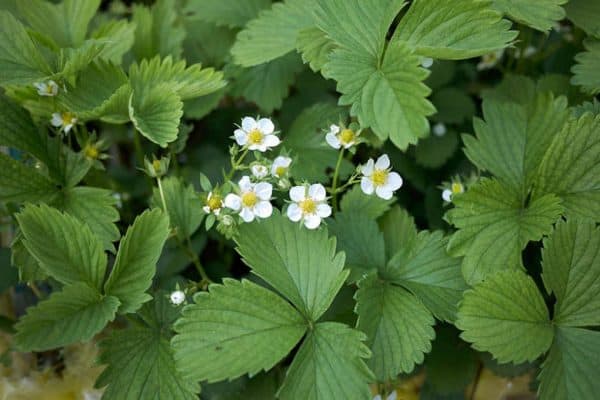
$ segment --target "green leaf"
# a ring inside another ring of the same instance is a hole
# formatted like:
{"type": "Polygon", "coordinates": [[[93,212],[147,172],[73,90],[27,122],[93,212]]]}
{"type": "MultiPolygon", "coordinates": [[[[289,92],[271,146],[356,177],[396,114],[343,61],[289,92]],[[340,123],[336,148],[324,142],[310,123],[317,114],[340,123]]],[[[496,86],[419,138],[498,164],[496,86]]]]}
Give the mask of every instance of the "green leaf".
{"type": "MultiPolygon", "coordinates": [[[[187,33],[184,43],[184,56],[188,63],[199,63],[216,67],[222,67],[230,57],[229,51],[235,40],[237,32],[232,29],[216,25],[212,23],[190,17],[185,19],[185,26],[187,33]]],[[[240,5],[247,3],[239,3],[240,5]]]]}
{"type": "Polygon", "coordinates": [[[467,192],[453,197],[454,208],[446,214],[447,220],[459,229],[451,238],[447,248],[451,256],[464,256],[462,267],[463,275],[467,283],[473,284],[482,280],[490,273],[501,270],[518,268],[522,265],[521,252],[528,242],[540,240],[544,234],[550,233],[553,224],[559,217],[563,210],[560,199],[551,194],[531,199],[525,207],[518,193],[498,180],[485,178],[476,184],[471,186],[467,192]]]}
{"type": "Polygon", "coordinates": [[[109,277],[104,286],[105,292],[118,298],[122,304],[118,311],[123,314],[135,312],[144,303],[152,298],[145,292],[150,286],[155,273],[155,268],[165,242],[169,234],[169,222],[167,216],[159,209],[146,211],[137,217],[121,241],[114,266],[109,277]]]}
{"type": "Polygon", "coordinates": [[[486,100],[483,104],[485,122],[479,119],[474,119],[474,127],[477,136],[463,135],[463,140],[465,144],[465,154],[479,168],[488,171],[509,186],[522,194],[523,198],[536,178],[539,166],[554,137],[558,134],[569,118],[566,97],[560,97],[555,100],[551,93],[537,94],[529,104],[523,105],[486,100]]]}
{"type": "Polygon", "coordinates": [[[334,42],[320,29],[315,27],[310,27],[299,32],[296,45],[297,50],[301,53],[304,64],[308,63],[314,72],[321,70],[328,60],[329,55],[334,48],[336,47],[334,42]]]}
{"type": "Polygon", "coordinates": [[[286,0],[281,3],[276,3],[269,9],[261,11],[257,18],[251,20],[237,36],[237,40],[231,50],[234,62],[245,67],[249,67],[265,63],[278,58],[294,50],[298,33],[302,30],[311,26],[313,22],[311,12],[315,0],[286,0]]]}
{"type": "Polygon", "coordinates": [[[385,255],[384,239],[375,220],[371,218],[358,209],[353,211],[337,213],[335,220],[331,221],[328,225],[330,233],[337,238],[337,249],[344,252],[346,256],[346,267],[352,271],[348,278],[350,282],[356,282],[371,271],[380,269],[384,267],[386,262],[385,255]]]}
{"type": "Polygon", "coordinates": [[[543,279],[548,292],[555,294],[557,301],[555,306],[554,321],[561,326],[568,326],[583,327],[600,325],[600,294],[600,232],[591,221],[571,219],[567,222],[559,221],[550,237],[544,240],[544,248],[542,253],[543,279]]]}
{"type": "Polygon", "coordinates": [[[182,45],[186,33],[177,13],[178,7],[175,0],[157,0],[150,8],[137,4],[133,8],[132,22],[136,25],[135,35],[135,39],[132,51],[137,61],[145,59],[149,59],[157,55],[162,57],[171,56],[178,60],[182,52],[182,45]]]}
{"type": "Polygon", "coordinates": [[[2,247],[0,250],[0,294],[2,294],[8,289],[12,286],[16,285],[19,281],[18,272],[17,268],[14,268],[11,264],[12,253],[11,249],[2,247]]]}
{"type": "Polygon", "coordinates": [[[436,91],[435,90],[431,100],[438,112],[431,118],[437,121],[453,124],[459,124],[470,120],[476,114],[476,107],[474,102],[470,95],[461,89],[453,87],[447,87],[436,91]]]}
{"type": "Polygon", "coordinates": [[[53,293],[48,299],[41,301],[38,305],[27,309],[27,313],[16,325],[17,332],[14,337],[16,347],[21,351],[44,351],[60,347],[79,341],[89,341],[96,334],[105,327],[108,322],[114,319],[119,302],[115,297],[102,295],[95,289],[81,282],[65,286],[62,291],[53,293]]]}
{"type": "Polygon", "coordinates": [[[383,382],[394,378],[401,373],[410,373],[416,365],[422,363],[424,359],[424,354],[431,350],[431,342],[435,336],[433,327],[435,320],[427,308],[414,296],[403,288],[378,279],[376,275],[371,275],[360,282],[358,290],[355,297],[357,301],[356,310],[358,317],[357,328],[366,333],[368,339],[367,343],[371,349],[373,354],[367,363],[374,373],[378,381],[383,382]]]}
{"type": "Polygon", "coordinates": [[[145,304],[140,313],[143,319],[143,323],[132,325],[126,329],[113,331],[111,335],[100,343],[101,351],[100,362],[107,365],[95,384],[97,388],[107,386],[102,398],[108,400],[152,399],[159,400],[194,400],[198,398],[196,394],[200,391],[199,385],[194,381],[184,378],[175,360],[172,347],[169,342],[171,336],[169,319],[166,315],[172,316],[177,314],[174,308],[165,297],[159,295],[153,302],[145,304]]]}
{"type": "Polygon", "coordinates": [[[70,215],[66,214],[42,204],[41,206],[28,205],[16,216],[20,229],[25,239],[23,243],[27,249],[39,263],[41,268],[49,275],[64,284],[83,282],[99,290],[102,286],[106,269],[107,258],[100,240],[95,236],[87,225],[70,215]]]}
{"type": "Polygon", "coordinates": [[[361,342],[365,340],[365,334],[339,323],[325,322],[316,324],[313,330],[309,332],[288,370],[283,385],[280,389],[277,397],[283,400],[294,400],[298,399],[315,400],[344,400],[353,398],[362,399],[370,398],[370,391],[367,384],[374,378],[362,359],[369,357],[370,353],[367,347],[361,342]]]}
{"type": "Polygon", "coordinates": [[[488,0],[455,0],[450,3],[444,0],[416,0],[401,20],[393,36],[392,41],[404,41],[416,49],[417,53],[423,56],[442,59],[464,59],[484,55],[507,46],[517,35],[517,31],[510,31],[511,23],[501,18],[501,14],[492,9],[488,0]]]}
{"type": "Polygon", "coordinates": [[[392,200],[386,200],[382,199],[377,196],[370,196],[363,193],[359,186],[355,186],[347,192],[341,200],[340,203],[341,210],[346,213],[351,213],[360,210],[361,213],[364,214],[373,219],[377,219],[389,210],[390,207],[394,201],[392,200]]]}
{"type": "Polygon", "coordinates": [[[600,3],[594,0],[570,0],[564,7],[568,18],[576,25],[581,28],[590,35],[600,38],[600,3]]]}
{"type": "Polygon", "coordinates": [[[493,6],[502,13],[506,14],[516,21],[532,27],[543,32],[548,32],[553,26],[557,22],[565,18],[565,11],[561,6],[569,0],[538,0],[534,2],[527,0],[493,0],[493,6]]]}
{"type": "Polygon", "coordinates": [[[21,233],[19,233],[11,244],[11,263],[13,267],[18,268],[19,274],[19,281],[24,282],[44,280],[48,278],[47,274],[41,269],[37,261],[23,245],[23,237],[21,233]]]}
{"type": "Polygon", "coordinates": [[[2,28],[0,31],[0,69],[2,73],[0,76],[0,85],[17,84],[23,85],[35,82],[51,75],[52,71],[50,67],[43,57],[23,26],[13,15],[5,11],[0,11],[0,25],[2,28]]]}
{"type": "Polygon", "coordinates": [[[54,76],[56,78],[69,78],[74,74],[81,70],[85,69],[88,65],[100,55],[107,43],[102,41],[94,40],[86,40],[81,47],[61,49],[60,56],[61,63],[59,67],[59,73],[54,76]]]}
{"type": "Polygon", "coordinates": [[[600,382],[597,378],[597,372],[600,367],[600,332],[575,328],[557,327],[554,343],[544,363],[539,377],[540,381],[539,393],[542,400],[583,399],[593,399],[600,390],[600,382]]]}
{"type": "Polygon", "coordinates": [[[600,221],[600,136],[597,134],[600,128],[600,116],[588,113],[577,119],[570,120],[563,129],[554,139],[545,155],[540,168],[537,190],[541,193],[554,193],[562,199],[567,216],[590,218],[596,221],[600,221]]]}
{"type": "Polygon", "coordinates": [[[571,80],[571,84],[580,86],[584,92],[593,95],[600,93],[600,78],[597,72],[600,67],[600,40],[586,40],[584,44],[585,44],[586,51],[578,54],[574,57],[577,64],[570,68],[574,75],[571,80]]]}
{"type": "Polygon", "coordinates": [[[252,272],[262,278],[291,301],[308,320],[316,321],[327,309],[350,272],[344,269],[344,254],[336,253],[335,238],[329,238],[326,229],[311,231],[291,222],[279,214],[275,214],[267,220],[241,225],[236,240],[238,251],[248,265],[252,268],[252,272]]]}
{"type": "Polygon", "coordinates": [[[194,379],[211,382],[236,378],[245,374],[253,375],[262,370],[268,370],[289,353],[302,337],[308,325],[303,317],[283,299],[274,293],[247,280],[241,282],[226,278],[222,285],[211,284],[208,292],[199,293],[194,297],[195,303],[184,309],[182,318],[174,325],[178,334],[172,341],[176,360],[185,367],[184,376],[194,379]]]}
{"type": "Polygon", "coordinates": [[[125,20],[107,20],[95,29],[91,34],[91,39],[95,39],[101,41],[106,41],[107,44],[98,57],[104,60],[113,62],[118,65],[121,64],[123,57],[132,47],[135,39],[135,25],[125,20]]]}
{"type": "Polygon", "coordinates": [[[474,348],[479,351],[489,351],[501,363],[511,362],[520,363],[533,360],[548,350],[552,342],[553,336],[553,327],[550,322],[545,302],[534,281],[522,271],[513,270],[499,272],[489,277],[483,282],[477,285],[473,289],[466,291],[459,309],[456,326],[464,332],[460,335],[463,339],[472,343],[474,348]]]}
{"type": "MultiPolygon", "coordinates": [[[[166,204],[166,210],[170,219],[171,228],[176,230],[178,236],[183,240],[193,234],[199,227],[205,214],[202,209],[203,204],[199,196],[195,191],[192,185],[187,185],[180,179],[176,177],[170,177],[162,180],[162,186],[166,204]]],[[[162,200],[158,189],[155,188],[152,201],[154,205],[162,208],[162,200]]]]}
{"type": "Polygon", "coordinates": [[[190,0],[185,8],[186,13],[191,13],[191,18],[195,18],[221,26],[227,26],[233,28],[242,28],[251,20],[257,17],[260,11],[271,6],[271,0],[248,0],[241,2],[237,0],[190,0]]]}
{"type": "Polygon", "coordinates": [[[0,201],[5,202],[29,202],[50,201],[57,191],[57,188],[49,179],[33,168],[29,167],[5,154],[0,151],[0,201]]]}
{"type": "Polygon", "coordinates": [[[387,267],[380,274],[386,279],[407,289],[417,296],[436,317],[442,320],[454,321],[458,303],[462,296],[463,292],[467,287],[461,274],[460,259],[450,257],[446,251],[448,240],[440,231],[432,233],[425,231],[419,233],[413,245],[403,247],[389,261],[387,267]]]}
{"type": "MultiPolygon", "coordinates": [[[[402,249],[411,249],[417,241],[417,229],[413,217],[405,210],[398,206],[394,206],[382,219],[380,225],[384,236],[386,255],[388,261],[402,249]]],[[[376,198],[374,195],[370,197],[376,198]]]]}
{"type": "Polygon", "coordinates": [[[453,156],[457,149],[459,144],[459,136],[453,131],[447,131],[443,136],[431,135],[425,139],[420,141],[415,148],[415,161],[423,167],[435,169],[442,167],[453,156]]]}

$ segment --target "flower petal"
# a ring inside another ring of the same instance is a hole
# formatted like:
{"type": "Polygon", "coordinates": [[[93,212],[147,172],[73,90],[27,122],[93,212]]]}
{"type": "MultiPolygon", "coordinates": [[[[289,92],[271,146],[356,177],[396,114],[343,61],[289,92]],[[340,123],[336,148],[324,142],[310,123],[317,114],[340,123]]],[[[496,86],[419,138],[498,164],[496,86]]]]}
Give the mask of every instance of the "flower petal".
{"type": "Polygon", "coordinates": [[[330,216],[332,212],[332,208],[327,204],[323,203],[318,205],[317,206],[316,214],[320,217],[323,218],[326,218],[330,216]]]}
{"type": "Polygon", "coordinates": [[[224,200],[224,204],[226,207],[231,209],[235,211],[239,210],[241,207],[241,197],[235,194],[231,193],[226,196],[224,200]]]}
{"type": "Polygon", "coordinates": [[[257,122],[254,118],[250,117],[244,117],[241,122],[241,126],[244,131],[249,132],[257,128],[257,122]]]}
{"type": "Polygon", "coordinates": [[[364,193],[368,195],[371,195],[374,191],[374,186],[371,180],[367,177],[363,177],[361,180],[361,188],[364,193]]]}
{"type": "Polygon", "coordinates": [[[246,222],[251,222],[253,221],[255,217],[254,213],[250,208],[244,207],[239,214],[243,221],[244,220],[246,222]]]}
{"type": "Polygon", "coordinates": [[[265,182],[261,182],[257,184],[256,183],[254,190],[255,193],[259,199],[264,200],[270,200],[270,199],[272,195],[272,185],[269,183],[265,182]]]}
{"type": "Polygon", "coordinates": [[[273,207],[269,201],[261,201],[256,204],[256,205],[253,210],[257,217],[263,218],[267,218],[271,216],[273,211],[273,207]]]}
{"type": "Polygon", "coordinates": [[[299,222],[302,217],[302,212],[300,208],[297,203],[291,203],[287,209],[287,215],[290,220],[294,222],[299,222]]]}
{"type": "Polygon", "coordinates": [[[387,154],[383,154],[383,155],[379,157],[375,164],[375,168],[379,169],[384,170],[390,167],[390,162],[389,158],[387,154]]]}
{"type": "Polygon", "coordinates": [[[238,145],[242,146],[246,144],[247,142],[247,133],[240,129],[236,129],[234,132],[234,137],[238,145]]]}
{"type": "Polygon", "coordinates": [[[268,135],[266,135],[263,140],[263,144],[267,147],[275,147],[279,145],[281,141],[280,140],[276,135],[270,134],[268,135]]]}
{"type": "Polygon", "coordinates": [[[260,118],[262,119],[258,120],[257,125],[258,128],[263,134],[268,135],[273,133],[274,131],[274,125],[272,121],[270,119],[266,118],[260,118]]]}
{"type": "Polygon", "coordinates": [[[250,177],[245,175],[245,176],[242,177],[238,183],[239,187],[242,192],[246,192],[252,190],[253,186],[253,185],[251,182],[250,177]]]}
{"type": "Polygon", "coordinates": [[[361,166],[361,171],[364,176],[368,176],[367,177],[372,175],[374,168],[374,163],[373,159],[369,159],[367,163],[365,165],[361,166]]]}
{"type": "Polygon", "coordinates": [[[385,186],[379,186],[375,188],[376,195],[385,200],[390,200],[393,196],[393,191],[389,190],[389,188],[385,186]]]}
{"type": "Polygon", "coordinates": [[[330,132],[335,135],[336,134],[340,132],[340,127],[337,125],[334,124],[330,125],[330,132]]]}
{"type": "Polygon", "coordinates": [[[316,183],[318,184],[313,184],[309,186],[308,193],[309,197],[318,202],[323,201],[325,200],[326,196],[326,191],[323,185],[316,183]]]}
{"type": "Polygon", "coordinates": [[[392,191],[396,191],[397,190],[401,187],[403,183],[403,179],[402,178],[398,173],[394,172],[390,172],[388,175],[387,180],[385,187],[392,191]]]}
{"type": "Polygon", "coordinates": [[[305,200],[306,196],[306,190],[304,186],[294,186],[289,190],[290,199],[295,202],[299,202],[305,200]]]}
{"type": "Polygon", "coordinates": [[[335,149],[339,149],[341,145],[340,141],[339,140],[336,135],[330,132],[326,134],[325,139],[327,143],[330,146],[335,149]]]}
{"type": "Polygon", "coordinates": [[[315,214],[311,214],[304,217],[304,224],[306,228],[311,229],[317,229],[321,222],[321,218],[315,214]]]}
{"type": "Polygon", "coordinates": [[[451,190],[449,189],[444,189],[442,193],[442,199],[447,202],[451,202],[452,200],[452,194],[453,194],[451,190]]]}
{"type": "Polygon", "coordinates": [[[53,113],[52,115],[51,124],[55,127],[61,127],[63,123],[62,117],[61,117],[60,113],[53,113]]]}

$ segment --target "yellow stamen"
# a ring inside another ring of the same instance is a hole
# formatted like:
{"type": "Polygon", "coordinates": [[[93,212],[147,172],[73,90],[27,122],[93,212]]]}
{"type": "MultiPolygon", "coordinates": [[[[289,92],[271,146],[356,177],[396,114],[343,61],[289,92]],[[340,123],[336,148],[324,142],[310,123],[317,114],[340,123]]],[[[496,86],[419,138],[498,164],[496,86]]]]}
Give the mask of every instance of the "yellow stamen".
{"type": "Polygon", "coordinates": [[[100,153],[98,149],[95,146],[88,144],[84,147],[83,151],[86,158],[95,160],[96,159],[97,159],[100,153]]]}
{"type": "Polygon", "coordinates": [[[451,188],[452,193],[454,194],[463,193],[464,191],[463,185],[460,183],[452,183],[451,188]]]}
{"type": "Polygon", "coordinates": [[[211,211],[217,210],[221,208],[222,208],[223,203],[221,197],[217,195],[212,195],[207,201],[207,205],[211,211]]]}
{"type": "Polygon", "coordinates": [[[242,203],[245,207],[249,208],[255,206],[258,200],[257,195],[253,192],[245,192],[241,197],[242,203]]]}
{"type": "Polygon", "coordinates": [[[262,143],[263,139],[263,133],[257,129],[253,129],[255,130],[250,131],[247,136],[248,142],[249,144],[254,145],[262,143]]]}
{"type": "Polygon", "coordinates": [[[371,178],[374,185],[377,186],[381,186],[385,185],[386,181],[387,181],[388,171],[379,169],[376,169],[373,173],[371,178]]]}
{"type": "Polygon", "coordinates": [[[155,171],[159,171],[161,167],[161,164],[159,160],[153,160],[152,165],[152,166],[155,171]]]}
{"type": "Polygon", "coordinates": [[[353,142],[355,138],[355,132],[350,129],[345,129],[340,132],[340,133],[338,137],[341,143],[345,145],[349,144],[353,142]]]}
{"type": "Polygon", "coordinates": [[[50,84],[49,83],[46,87],[46,93],[49,94],[53,94],[53,86],[50,84]]]}
{"type": "Polygon", "coordinates": [[[304,214],[314,214],[316,211],[317,206],[316,202],[312,199],[311,198],[307,198],[304,200],[299,202],[299,206],[304,214]]]}
{"type": "Polygon", "coordinates": [[[287,168],[286,168],[282,166],[278,166],[275,171],[276,175],[280,177],[282,177],[286,172],[287,168]]]}
{"type": "Polygon", "coordinates": [[[76,119],[74,114],[70,112],[63,112],[61,115],[63,126],[69,125],[75,123],[76,119]]]}

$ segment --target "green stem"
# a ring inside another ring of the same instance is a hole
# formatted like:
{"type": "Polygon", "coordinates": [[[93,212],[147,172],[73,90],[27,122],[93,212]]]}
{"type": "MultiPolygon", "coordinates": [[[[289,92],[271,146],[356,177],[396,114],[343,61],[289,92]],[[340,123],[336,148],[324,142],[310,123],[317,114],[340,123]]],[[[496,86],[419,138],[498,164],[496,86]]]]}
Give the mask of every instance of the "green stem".
{"type": "Polygon", "coordinates": [[[338,210],[337,197],[337,185],[341,163],[342,162],[345,149],[343,148],[342,148],[339,154],[334,172],[332,183],[331,191],[332,195],[332,200],[333,210],[336,211],[338,210]]]}
{"type": "Polygon", "coordinates": [[[168,211],[166,203],[162,186],[160,177],[158,177],[156,178],[159,191],[163,207],[164,210],[167,215],[168,213],[168,211]]]}
{"type": "Polygon", "coordinates": [[[186,252],[188,256],[191,260],[196,268],[202,279],[202,282],[208,283],[212,283],[212,280],[208,276],[200,261],[200,260],[197,254],[193,249],[192,243],[189,235],[186,239],[186,243],[185,245],[177,238],[178,243],[182,249],[186,252]]]}
{"type": "Polygon", "coordinates": [[[247,147],[241,154],[239,158],[233,162],[232,167],[228,174],[225,177],[225,181],[230,181],[233,176],[235,172],[242,163],[249,151],[247,147]]]}
{"type": "Polygon", "coordinates": [[[135,128],[133,131],[133,136],[134,148],[138,164],[139,165],[143,167],[144,163],[144,154],[139,136],[139,134],[135,128]]]}
{"type": "Polygon", "coordinates": [[[27,283],[29,287],[37,298],[38,299],[40,300],[44,298],[45,296],[33,281],[27,283]]]}

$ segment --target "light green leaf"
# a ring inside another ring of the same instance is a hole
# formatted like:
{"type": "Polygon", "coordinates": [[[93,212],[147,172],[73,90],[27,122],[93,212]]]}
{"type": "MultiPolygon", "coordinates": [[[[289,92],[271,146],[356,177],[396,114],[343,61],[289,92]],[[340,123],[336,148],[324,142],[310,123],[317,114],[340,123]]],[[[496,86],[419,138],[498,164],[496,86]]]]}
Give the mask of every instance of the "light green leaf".
{"type": "Polygon", "coordinates": [[[600,368],[600,332],[576,328],[557,327],[555,339],[547,358],[543,364],[540,376],[539,394],[542,400],[585,399],[594,399],[600,391],[600,382],[597,378],[597,372],[600,368]]]}
{"type": "Polygon", "coordinates": [[[431,350],[431,342],[435,336],[433,327],[435,320],[427,308],[414,296],[404,289],[387,282],[379,280],[376,275],[371,275],[360,282],[358,290],[355,297],[357,301],[356,310],[358,317],[357,328],[366,333],[368,339],[367,343],[371,349],[373,354],[367,363],[374,373],[378,381],[383,382],[396,377],[401,373],[410,373],[416,365],[422,363],[424,359],[424,354],[431,350]]]}
{"type": "Polygon", "coordinates": [[[315,27],[310,27],[299,32],[296,45],[297,50],[301,53],[304,64],[308,63],[314,72],[318,72],[325,65],[332,50],[336,47],[334,42],[321,30],[315,27]]]}
{"type": "Polygon", "coordinates": [[[2,73],[0,76],[0,85],[17,84],[23,85],[32,83],[51,75],[52,71],[50,67],[43,57],[23,26],[13,15],[5,11],[0,11],[0,42],[0,69],[2,73]]]}
{"type": "Polygon", "coordinates": [[[388,211],[394,201],[393,199],[387,200],[382,199],[377,196],[370,196],[363,193],[359,186],[355,186],[347,192],[342,198],[340,202],[341,210],[346,213],[350,213],[359,211],[364,214],[373,219],[377,219],[378,218],[388,211]]]}
{"type": "Polygon", "coordinates": [[[488,0],[455,0],[451,2],[444,0],[416,0],[401,20],[393,36],[392,41],[404,41],[416,49],[417,53],[423,56],[442,59],[466,59],[486,54],[505,47],[516,37],[517,31],[510,31],[511,23],[501,18],[501,14],[492,9],[488,0]]]}
{"type": "Polygon", "coordinates": [[[474,119],[474,128],[477,136],[463,135],[463,140],[465,144],[465,153],[470,160],[481,169],[489,171],[500,180],[520,193],[523,199],[537,176],[538,169],[543,157],[555,137],[560,131],[569,117],[566,97],[560,97],[555,100],[551,93],[540,93],[528,105],[519,105],[515,103],[503,103],[492,100],[484,100],[483,107],[485,122],[479,119],[474,119]]]}
{"type": "Polygon", "coordinates": [[[211,285],[208,292],[199,293],[194,297],[195,303],[184,309],[182,318],[174,325],[178,334],[172,341],[176,359],[185,369],[185,376],[197,381],[213,382],[225,379],[233,379],[245,374],[254,375],[262,370],[268,370],[288,354],[303,336],[307,328],[307,322],[291,305],[273,292],[246,280],[241,281],[225,278],[222,285],[211,285]]]}
{"type": "Polygon", "coordinates": [[[27,205],[16,217],[23,235],[25,239],[23,243],[27,249],[39,263],[41,268],[48,274],[60,282],[67,284],[83,282],[99,290],[102,286],[106,269],[107,258],[100,240],[95,236],[87,225],[68,214],[64,214],[57,210],[44,205],[37,206],[27,205]]]}
{"type": "Polygon", "coordinates": [[[465,293],[459,309],[456,326],[464,332],[460,335],[463,339],[472,343],[474,348],[479,351],[489,351],[501,363],[511,362],[518,363],[535,360],[539,356],[548,350],[552,342],[553,336],[553,328],[550,322],[547,309],[543,298],[533,280],[523,272],[516,270],[499,272],[489,277],[484,281],[465,293]]]}
{"type": "Polygon", "coordinates": [[[387,267],[381,274],[385,279],[404,287],[410,291],[421,300],[426,307],[439,319],[451,322],[455,319],[457,307],[463,292],[467,287],[461,274],[460,259],[450,257],[446,251],[448,240],[440,231],[432,233],[425,231],[418,233],[414,244],[404,247],[389,260],[387,267]]]}
{"type": "Polygon", "coordinates": [[[412,249],[417,240],[417,229],[413,217],[404,209],[399,206],[394,206],[390,211],[385,214],[380,223],[381,229],[384,236],[386,255],[386,260],[390,260],[395,255],[402,249],[412,249]]]}
{"type": "Polygon", "coordinates": [[[237,0],[190,0],[186,6],[184,11],[191,14],[191,18],[195,18],[221,26],[227,26],[233,28],[242,28],[251,20],[257,17],[260,11],[271,6],[271,0],[246,0],[241,2],[237,0]]]}
{"type": "Polygon", "coordinates": [[[106,43],[106,45],[98,57],[104,60],[110,61],[118,65],[121,64],[124,54],[130,50],[134,42],[135,24],[131,23],[126,20],[107,20],[95,29],[91,34],[91,39],[95,39],[106,43]]]}
{"type": "Polygon", "coordinates": [[[283,2],[273,4],[272,8],[261,11],[257,18],[251,20],[237,36],[237,40],[231,50],[235,64],[247,67],[258,65],[271,61],[295,50],[297,36],[300,31],[311,26],[313,22],[311,13],[315,0],[287,0],[283,2]]]}
{"type": "Polygon", "coordinates": [[[33,168],[29,167],[5,154],[0,151],[0,201],[5,202],[29,202],[50,201],[57,191],[57,188],[49,179],[33,168]]]}
{"type": "Polygon", "coordinates": [[[600,3],[594,0],[571,0],[564,6],[568,18],[576,25],[581,28],[590,35],[600,38],[600,3]]]}
{"type": "Polygon", "coordinates": [[[114,266],[109,277],[104,286],[105,293],[117,297],[122,304],[118,311],[123,314],[134,312],[144,303],[152,298],[145,292],[150,286],[155,273],[155,267],[169,233],[168,220],[167,216],[159,209],[146,211],[137,217],[121,241],[114,266]]]}
{"type": "Polygon", "coordinates": [[[346,256],[346,267],[350,269],[349,281],[354,282],[359,280],[371,271],[384,268],[386,262],[385,255],[384,239],[375,220],[371,218],[358,209],[353,211],[337,213],[335,219],[328,223],[329,231],[337,240],[337,249],[344,252],[346,256]]]}
{"type": "Polygon", "coordinates": [[[277,397],[283,400],[294,400],[298,399],[315,400],[343,400],[355,398],[360,399],[370,398],[370,391],[367,383],[373,379],[372,374],[362,359],[370,357],[370,350],[362,343],[366,338],[363,333],[339,323],[331,322],[317,323],[313,329],[309,332],[288,370],[283,385],[280,389],[277,397]]]}
{"type": "Polygon", "coordinates": [[[136,3],[133,7],[132,21],[136,26],[134,43],[132,50],[136,60],[139,61],[157,56],[164,57],[171,56],[178,60],[182,52],[182,44],[186,33],[177,13],[178,7],[175,0],[158,0],[149,8],[136,3]]]}
{"type": "Polygon", "coordinates": [[[560,220],[551,236],[544,240],[544,248],[542,253],[543,279],[548,292],[555,294],[557,301],[555,306],[554,321],[562,326],[570,326],[583,327],[600,325],[600,268],[600,232],[591,221],[570,219],[567,223],[560,220]]]}
{"type": "Polygon", "coordinates": [[[171,336],[169,316],[177,315],[176,309],[168,302],[163,293],[159,293],[153,302],[145,304],[140,313],[143,320],[139,323],[122,330],[116,330],[106,339],[100,343],[101,351],[100,362],[108,365],[97,380],[96,387],[106,387],[102,399],[109,400],[151,399],[158,400],[195,400],[200,389],[196,382],[183,378],[181,371],[174,358],[173,350],[169,342],[171,336]]]}
{"type": "Polygon", "coordinates": [[[571,84],[580,86],[584,92],[593,95],[600,93],[600,77],[597,70],[600,68],[600,40],[586,40],[584,44],[587,51],[577,54],[575,58],[576,63],[571,69],[574,75],[571,80],[571,84]]]}
{"type": "Polygon", "coordinates": [[[89,341],[96,334],[105,327],[108,322],[114,319],[119,302],[115,297],[102,295],[95,289],[81,282],[65,286],[62,291],[53,293],[49,298],[28,309],[26,314],[16,325],[15,345],[22,351],[43,351],[61,347],[74,342],[89,341]]]}
{"type": "Polygon", "coordinates": [[[577,119],[570,120],[563,129],[554,139],[543,159],[538,177],[538,185],[535,189],[542,193],[554,193],[562,199],[566,214],[569,216],[589,218],[600,222],[600,136],[598,132],[600,128],[600,116],[588,113],[577,119]]]}
{"type": "Polygon", "coordinates": [[[58,69],[59,73],[53,76],[55,79],[62,78],[69,78],[74,74],[84,69],[101,54],[107,44],[108,43],[96,40],[86,40],[81,47],[61,49],[60,61],[62,61],[58,69]]]}
{"type": "Polygon", "coordinates": [[[525,207],[519,194],[497,180],[484,178],[476,184],[471,186],[467,192],[453,197],[454,208],[446,214],[447,219],[459,229],[451,238],[447,249],[452,256],[464,256],[462,267],[463,275],[467,283],[473,284],[482,280],[490,273],[501,270],[518,268],[522,265],[521,258],[521,251],[529,241],[536,241],[541,239],[543,235],[551,232],[552,225],[559,217],[563,210],[560,199],[551,194],[531,199],[525,207]]]}
{"type": "MultiPolygon", "coordinates": [[[[187,185],[180,179],[176,177],[170,177],[162,180],[162,186],[166,204],[166,210],[169,216],[171,228],[176,230],[178,236],[183,240],[193,234],[199,227],[205,214],[202,209],[203,204],[199,196],[195,191],[192,185],[187,185]]],[[[161,197],[158,189],[154,189],[152,201],[154,205],[161,208],[163,207],[161,197]]]]}
{"type": "Polygon", "coordinates": [[[326,229],[311,231],[291,222],[278,213],[263,221],[240,225],[238,235],[235,239],[238,246],[238,251],[248,265],[252,268],[252,272],[261,277],[291,301],[307,319],[315,321],[327,310],[348,275],[349,271],[344,270],[344,254],[336,253],[335,238],[329,238],[326,229]]]}
{"type": "Polygon", "coordinates": [[[561,6],[569,0],[538,0],[534,1],[528,0],[493,0],[493,6],[499,11],[509,16],[516,21],[532,27],[543,32],[548,32],[553,26],[557,22],[565,18],[565,11],[561,6]]]}

